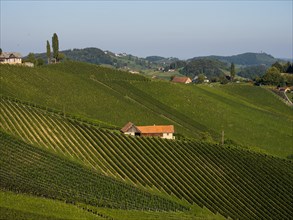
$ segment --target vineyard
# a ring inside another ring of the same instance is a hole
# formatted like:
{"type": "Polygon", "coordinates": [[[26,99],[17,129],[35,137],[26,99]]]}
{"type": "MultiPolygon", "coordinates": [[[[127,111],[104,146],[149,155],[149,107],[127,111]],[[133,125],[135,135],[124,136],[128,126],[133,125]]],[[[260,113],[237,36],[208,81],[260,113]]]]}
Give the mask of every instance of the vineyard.
{"type": "Polygon", "coordinates": [[[108,207],[122,209],[162,210],[182,210],[186,209],[185,207],[141,190],[97,173],[80,165],[69,162],[63,158],[43,150],[27,144],[21,141],[17,141],[1,131],[1,159],[1,175],[0,184],[2,188],[18,192],[29,193],[36,195],[65,201],[71,203],[80,202],[96,206],[108,207]]]}
{"type": "Polygon", "coordinates": [[[184,85],[148,79],[139,74],[135,74],[90,64],[70,61],[58,64],[32,68],[19,66],[0,65],[1,77],[1,95],[12,97],[38,105],[56,109],[64,114],[95,121],[104,126],[120,128],[129,121],[139,125],[158,124],[174,124],[176,133],[187,138],[208,140],[219,144],[221,131],[225,130],[225,138],[229,139],[242,146],[247,146],[274,156],[285,158],[293,154],[291,125],[293,120],[291,109],[263,88],[249,85],[184,85]]]}
{"type": "Polygon", "coordinates": [[[2,134],[1,173],[1,187],[10,187],[14,190],[25,191],[32,188],[32,193],[50,196],[61,199],[76,200],[95,205],[100,205],[106,203],[96,198],[110,198],[109,204],[114,207],[171,210],[183,210],[184,206],[148,194],[137,189],[136,186],[150,192],[155,189],[201,207],[206,207],[213,212],[235,219],[290,219],[293,214],[292,203],[292,192],[293,166],[291,161],[276,158],[230,146],[223,147],[218,145],[201,142],[171,141],[154,138],[138,138],[128,137],[117,132],[104,129],[67,117],[25,104],[19,101],[1,97],[1,130],[25,141],[14,142],[9,135],[2,134]],[[102,188],[105,182],[110,184],[104,195],[99,195],[100,191],[93,186],[93,182],[99,182],[102,188]],[[20,165],[14,158],[19,158],[23,155],[25,163],[20,165]],[[125,192],[132,193],[128,198],[135,198],[130,201],[123,197],[125,192]],[[74,167],[61,159],[66,158],[74,162],[74,167]],[[82,175],[89,180],[85,184],[78,178],[82,175]],[[132,187],[119,183],[122,181],[131,183],[132,187]],[[50,156],[45,156],[44,150],[51,151],[50,156]],[[26,166],[25,172],[21,171],[22,166],[26,166]],[[49,183],[56,187],[47,188],[49,183]],[[35,180],[30,180],[29,176],[34,176],[35,180]],[[45,165],[48,169],[42,174],[45,165]],[[40,150],[31,145],[40,146],[40,150]],[[81,175],[70,175],[74,172],[81,175]],[[57,179],[49,178],[56,175],[57,179]],[[118,204],[117,201],[125,201],[118,204]]]}

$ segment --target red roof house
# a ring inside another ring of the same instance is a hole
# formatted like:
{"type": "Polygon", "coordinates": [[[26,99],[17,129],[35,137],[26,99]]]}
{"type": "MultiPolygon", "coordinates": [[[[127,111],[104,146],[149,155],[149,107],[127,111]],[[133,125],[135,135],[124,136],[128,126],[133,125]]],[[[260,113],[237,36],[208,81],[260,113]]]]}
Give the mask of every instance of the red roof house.
{"type": "Polygon", "coordinates": [[[121,130],[124,134],[126,134],[134,136],[152,136],[159,137],[167,139],[174,139],[175,137],[173,135],[175,131],[174,130],[174,126],[172,125],[162,125],[142,126],[136,126],[132,123],[130,122],[126,124],[121,130]]]}
{"type": "Polygon", "coordinates": [[[188,77],[179,77],[175,76],[172,80],[172,82],[178,83],[182,83],[187,84],[192,82],[192,80],[188,77]]]}

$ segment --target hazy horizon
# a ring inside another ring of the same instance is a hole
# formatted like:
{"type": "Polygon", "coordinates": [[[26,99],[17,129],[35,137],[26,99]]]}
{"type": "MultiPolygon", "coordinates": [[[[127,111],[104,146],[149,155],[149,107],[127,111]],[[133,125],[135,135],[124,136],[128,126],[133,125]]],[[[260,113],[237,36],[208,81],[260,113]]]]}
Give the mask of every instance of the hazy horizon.
{"type": "Polygon", "coordinates": [[[292,1],[5,1],[1,0],[1,31],[0,46],[3,51],[19,52],[24,56],[30,52],[37,53],[45,53],[47,40],[51,41],[53,33],[58,33],[60,50],[93,47],[117,53],[125,53],[143,57],[151,56],[176,57],[182,59],[186,59],[198,56],[216,55],[228,56],[251,52],[258,53],[263,52],[278,58],[286,58],[293,59],[293,50],[292,16],[293,5],[292,1]]]}

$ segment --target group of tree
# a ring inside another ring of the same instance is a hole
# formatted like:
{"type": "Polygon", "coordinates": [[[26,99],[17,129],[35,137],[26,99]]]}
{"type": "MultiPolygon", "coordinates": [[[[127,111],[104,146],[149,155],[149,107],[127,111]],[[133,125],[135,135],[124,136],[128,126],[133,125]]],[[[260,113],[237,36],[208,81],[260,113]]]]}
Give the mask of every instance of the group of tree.
{"type": "MultiPolygon", "coordinates": [[[[65,55],[64,54],[59,52],[59,42],[58,37],[56,33],[54,33],[52,38],[52,42],[53,58],[52,56],[51,47],[49,41],[47,41],[46,47],[46,51],[47,63],[49,64],[53,62],[54,63],[58,62],[64,59],[65,57],[65,55]]],[[[34,53],[29,53],[28,56],[23,59],[23,62],[28,62],[32,63],[36,66],[39,66],[44,65],[45,61],[44,62],[45,56],[42,56],[42,54],[35,55],[34,53]]]]}
{"type": "Polygon", "coordinates": [[[52,37],[52,44],[53,56],[53,60],[51,56],[52,55],[51,48],[49,41],[47,39],[46,49],[46,51],[47,61],[49,65],[52,62],[56,63],[64,59],[65,57],[65,55],[64,54],[59,52],[59,41],[58,37],[56,33],[54,33],[52,37]]]}
{"type": "Polygon", "coordinates": [[[264,75],[261,77],[257,77],[255,81],[257,85],[258,84],[268,85],[281,86],[292,86],[293,84],[293,64],[289,62],[282,64],[278,62],[276,62],[269,68],[268,68],[264,75]]]}
{"type": "Polygon", "coordinates": [[[40,57],[36,58],[35,54],[33,53],[29,53],[28,56],[23,59],[23,62],[27,62],[35,64],[33,65],[35,66],[40,66],[44,65],[44,60],[40,57]]]}

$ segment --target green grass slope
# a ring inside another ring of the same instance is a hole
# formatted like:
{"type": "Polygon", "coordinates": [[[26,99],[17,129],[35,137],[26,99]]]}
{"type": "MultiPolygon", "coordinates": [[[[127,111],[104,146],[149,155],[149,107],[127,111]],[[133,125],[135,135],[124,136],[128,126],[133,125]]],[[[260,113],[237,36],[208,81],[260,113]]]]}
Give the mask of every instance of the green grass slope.
{"type": "Polygon", "coordinates": [[[40,220],[66,220],[64,219],[73,220],[100,220],[105,218],[100,217],[89,212],[83,210],[71,204],[67,204],[63,202],[56,200],[44,198],[37,197],[25,194],[19,194],[9,191],[0,191],[0,219],[11,220],[21,219],[40,220]]]}
{"type": "Polygon", "coordinates": [[[157,83],[153,82],[143,83],[136,82],[131,84],[143,92],[157,98],[160,102],[169,107],[203,125],[216,131],[220,132],[224,130],[226,139],[231,139],[240,144],[261,149],[267,153],[284,157],[293,154],[293,145],[292,124],[293,120],[292,109],[276,98],[270,92],[265,89],[248,85],[234,85],[216,86],[202,85],[202,86],[174,84],[161,82],[157,83]]]}
{"type": "MultiPolygon", "coordinates": [[[[206,207],[213,212],[235,219],[268,219],[275,218],[289,219],[293,214],[291,205],[292,193],[291,188],[293,176],[293,169],[291,161],[284,160],[230,146],[222,147],[218,145],[199,142],[170,141],[156,138],[138,138],[128,137],[116,132],[112,132],[65,117],[58,115],[18,102],[1,98],[1,129],[6,132],[19,137],[25,141],[43,148],[49,149],[57,154],[75,161],[101,173],[130,183],[135,186],[153,193],[164,194],[168,201],[182,199],[182,204],[196,204],[201,207],[206,207]]],[[[6,144],[12,142],[4,135],[3,141],[4,151],[1,155],[3,161],[14,161],[15,165],[10,163],[5,163],[0,173],[7,176],[2,183],[7,187],[14,186],[13,178],[8,178],[12,168],[20,166],[17,161],[11,158],[18,158],[21,152],[14,152],[15,147],[6,144]]],[[[98,204],[94,196],[98,192],[96,188],[86,187],[91,190],[85,194],[83,184],[79,182],[75,186],[67,185],[65,186],[74,190],[81,190],[92,204],[98,204]]],[[[25,170],[21,175],[31,176],[31,167],[26,167],[30,165],[25,163],[25,170]]],[[[180,208],[171,202],[166,204],[164,199],[160,204],[180,208]]],[[[76,177],[66,176],[66,184],[68,184],[68,179],[73,178],[73,182],[77,181],[76,177]]],[[[76,198],[83,201],[84,195],[76,198]]],[[[25,187],[29,185],[17,185],[17,187],[25,187]]],[[[35,183],[31,180],[32,190],[35,183]]],[[[92,174],[90,180],[97,176],[92,174]]],[[[33,152],[40,152],[38,148],[33,152]]],[[[62,170],[64,166],[57,166],[62,170]]],[[[46,160],[51,159],[47,155],[46,160]]],[[[133,197],[137,198],[140,194],[133,197]]]]}
{"type": "Polygon", "coordinates": [[[263,89],[250,86],[232,86],[213,87],[190,85],[183,85],[166,82],[155,82],[147,79],[140,75],[128,73],[85,63],[69,62],[65,63],[35,68],[0,65],[1,75],[1,94],[63,111],[74,115],[105,122],[111,125],[121,127],[129,121],[133,122],[138,125],[159,124],[175,124],[176,132],[189,137],[210,139],[211,136],[215,142],[220,142],[220,132],[224,129],[227,139],[231,139],[240,144],[260,148],[268,153],[282,157],[286,157],[293,154],[292,144],[293,139],[291,130],[292,120],[292,109],[285,105],[270,93],[263,89]]]}

